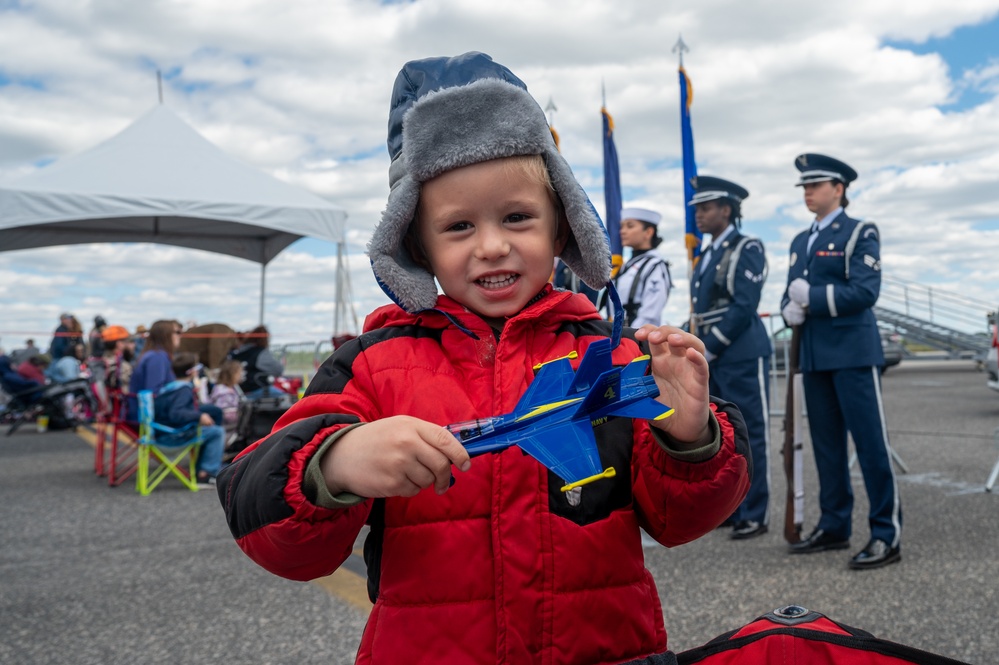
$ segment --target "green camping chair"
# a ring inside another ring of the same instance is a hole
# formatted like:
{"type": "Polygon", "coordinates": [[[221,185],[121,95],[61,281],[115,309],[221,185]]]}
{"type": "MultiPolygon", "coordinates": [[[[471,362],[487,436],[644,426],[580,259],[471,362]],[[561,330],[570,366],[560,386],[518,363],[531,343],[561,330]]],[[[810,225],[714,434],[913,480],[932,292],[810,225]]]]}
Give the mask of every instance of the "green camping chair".
{"type": "Polygon", "coordinates": [[[147,390],[138,392],[139,427],[137,473],[137,490],[142,496],[147,496],[168,476],[172,474],[178,478],[184,486],[193,491],[198,491],[195,466],[199,447],[202,441],[200,425],[196,423],[184,428],[176,429],[154,422],[154,397],[152,391],[147,390]],[[156,431],[172,435],[169,445],[156,439],[156,431]],[[158,460],[159,464],[150,474],[150,456],[158,460]],[[187,461],[187,469],[180,467],[186,457],[187,461]]]}

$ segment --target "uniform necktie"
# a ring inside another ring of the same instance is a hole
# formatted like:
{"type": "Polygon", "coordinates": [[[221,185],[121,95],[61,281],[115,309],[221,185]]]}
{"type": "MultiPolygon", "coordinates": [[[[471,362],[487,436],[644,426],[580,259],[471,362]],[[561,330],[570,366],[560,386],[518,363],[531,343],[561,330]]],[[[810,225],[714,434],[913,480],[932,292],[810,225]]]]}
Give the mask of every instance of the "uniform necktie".
{"type": "Polygon", "coordinates": [[[704,272],[707,266],[711,259],[713,246],[709,246],[705,253],[701,257],[699,263],[699,274],[704,272]]]}
{"type": "Polygon", "coordinates": [[[811,227],[811,232],[808,241],[807,245],[806,252],[810,252],[812,245],[816,238],[818,234],[819,230],[819,225],[818,221],[814,221],[811,227]]]}

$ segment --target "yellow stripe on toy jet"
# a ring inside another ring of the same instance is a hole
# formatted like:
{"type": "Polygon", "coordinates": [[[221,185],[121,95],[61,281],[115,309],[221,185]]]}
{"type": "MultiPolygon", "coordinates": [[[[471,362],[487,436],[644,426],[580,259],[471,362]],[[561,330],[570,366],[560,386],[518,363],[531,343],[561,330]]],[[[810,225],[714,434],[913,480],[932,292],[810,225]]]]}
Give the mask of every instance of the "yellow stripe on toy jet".
{"type": "Polygon", "coordinates": [[[533,366],[533,370],[537,371],[543,366],[550,363],[555,362],[564,358],[567,359],[575,359],[578,357],[578,353],[575,351],[571,351],[570,353],[564,356],[548,361],[543,362],[533,366]]]}
{"type": "Polygon", "coordinates": [[[655,421],[662,420],[674,414],[675,410],[676,409],[670,408],[669,410],[662,414],[654,418],[655,421]]]}
{"type": "Polygon", "coordinates": [[[549,403],[537,407],[528,413],[516,419],[515,422],[520,422],[524,420],[532,418],[542,414],[556,409],[566,405],[581,401],[583,398],[574,398],[572,399],[549,403]]]}
{"type": "Polygon", "coordinates": [[[561,489],[562,492],[567,492],[577,487],[581,487],[600,479],[616,477],[616,471],[614,467],[609,467],[603,472],[563,486],[561,489]]]}

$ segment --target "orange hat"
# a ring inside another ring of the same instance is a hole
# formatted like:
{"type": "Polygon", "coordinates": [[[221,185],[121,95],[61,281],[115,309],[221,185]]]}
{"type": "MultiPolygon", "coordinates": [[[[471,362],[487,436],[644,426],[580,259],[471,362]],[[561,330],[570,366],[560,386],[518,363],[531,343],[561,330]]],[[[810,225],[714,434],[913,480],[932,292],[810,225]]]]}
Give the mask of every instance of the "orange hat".
{"type": "Polygon", "coordinates": [[[118,325],[107,326],[101,335],[104,342],[111,343],[122,340],[128,339],[130,336],[126,328],[118,325]]]}

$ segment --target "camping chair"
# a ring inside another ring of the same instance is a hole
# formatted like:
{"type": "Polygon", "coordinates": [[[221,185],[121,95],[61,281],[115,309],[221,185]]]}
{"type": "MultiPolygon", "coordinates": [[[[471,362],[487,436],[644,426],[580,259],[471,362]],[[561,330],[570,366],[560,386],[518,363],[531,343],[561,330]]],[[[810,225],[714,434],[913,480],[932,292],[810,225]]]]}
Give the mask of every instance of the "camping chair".
{"type": "Polygon", "coordinates": [[[154,422],[154,400],[152,390],[138,392],[139,427],[137,477],[137,491],[144,496],[149,495],[163,479],[172,474],[178,478],[184,486],[193,491],[198,491],[195,466],[199,447],[201,443],[201,429],[199,424],[194,423],[184,428],[172,428],[154,422]],[[180,443],[168,445],[156,440],[156,431],[172,435],[181,435],[180,443]],[[160,466],[150,473],[150,455],[160,462],[160,466]],[[188,462],[186,470],[180,467],[186,457],[188,462]]]}
{"type": "Polygon", "coordinates": [[[103,477],[106,473],[106,465],[105,456],[110,443],[110,431],[113,426],[112,420],[113,416],[113,402],[104,383],[93,383],[94,393],[97,399],[97,407],[95,417],[95,452],[94,471],[96,475],[103,477]]]}
{"type": "Polygon", "coordinates": [[[101,476],[107,475],[109,487],[117,487],[137,471],[137,460],[138,448],[135,441],[139,438],[137,424],[126,419],[127,406],[126,397],[121,391],[111,391],[110,396],[110,405],[104,425],[104,439],[101,438],[99,428],[95,456],[95,472],[101,476]]]}

